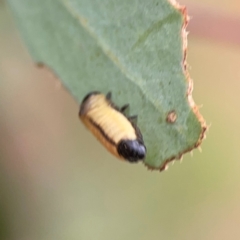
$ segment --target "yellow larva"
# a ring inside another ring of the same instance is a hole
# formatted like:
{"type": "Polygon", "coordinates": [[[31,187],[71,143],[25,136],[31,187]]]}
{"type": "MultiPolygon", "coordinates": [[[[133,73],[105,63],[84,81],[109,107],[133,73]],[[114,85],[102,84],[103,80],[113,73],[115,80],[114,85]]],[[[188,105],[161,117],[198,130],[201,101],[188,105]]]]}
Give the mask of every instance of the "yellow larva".
{"type": "Polygon", "coordinates": [[[113,104],[111,100],[111,93],[108,93],[106,96],[99,92],[91,92],[84,98],[82,102],[80,107],[79,116],[82,121],[85,125],[106,148],[110,152],[117,157],[121,159],[125,159],[131,162],[136,162],[145,158],[146,150],[141,133],[139,129],[133,121],[134,117],[126,117],[124,112],[128,106],[127,104],[120,109],[113,104]]]}

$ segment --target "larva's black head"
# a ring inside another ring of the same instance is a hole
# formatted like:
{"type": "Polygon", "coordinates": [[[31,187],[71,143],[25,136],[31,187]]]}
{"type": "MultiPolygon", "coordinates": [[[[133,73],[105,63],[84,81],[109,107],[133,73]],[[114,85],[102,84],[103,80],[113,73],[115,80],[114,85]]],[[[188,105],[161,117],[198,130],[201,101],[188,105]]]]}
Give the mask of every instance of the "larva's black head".
{"type": "Polygon", "coordinates": [[[145,158],[146,152],[146,148],[142,142],[138,140],[121,140],[117,147],[118,153],[121,156],[125,159],[126,159],[130,162],[136,162],[145,158]]]}

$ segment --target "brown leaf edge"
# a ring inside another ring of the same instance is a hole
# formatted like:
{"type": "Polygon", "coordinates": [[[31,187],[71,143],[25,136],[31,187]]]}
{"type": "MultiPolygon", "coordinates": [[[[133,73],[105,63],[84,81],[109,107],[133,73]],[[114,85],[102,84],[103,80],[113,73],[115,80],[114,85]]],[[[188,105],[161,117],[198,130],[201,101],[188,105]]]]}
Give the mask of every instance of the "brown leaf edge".
{"type": "Polygon", "coordinates": [[[187,66],[187,39],[188,33],[186,30],[188,23],[190,19],[187,13],[187,8],[184,6],[182,6],[174,0],[168,0],[172,6],[176,9],[182,14],[183,18],[183,22],[181,31],[182,39],[182,47],[183,55],[182,66],[185,77],[188,83],[188,89],[186,93],[186,96],[188,100],[190,106],[197,117],[201,125],[202,129],[202,131],[197,142],[196,141],[195,145],[181,152],[175,156],[170,157],[170,158],[165,160],[163,164],[158,168],[156,168],[149,166],[145,163],[144,163],[146,167],[150,170],[158,170],[163,171],[167,169],[169,163],[175,160],[181,160],[183,156],[184,153],[190,152],[194,149],[199,147],[202,142],[206,137],[206,132],[208,129],[208,127],[203,117],[199,112],[199,108],[195,103],[192,96],[193,86],[193,82],[188,71],[187,66]]]}

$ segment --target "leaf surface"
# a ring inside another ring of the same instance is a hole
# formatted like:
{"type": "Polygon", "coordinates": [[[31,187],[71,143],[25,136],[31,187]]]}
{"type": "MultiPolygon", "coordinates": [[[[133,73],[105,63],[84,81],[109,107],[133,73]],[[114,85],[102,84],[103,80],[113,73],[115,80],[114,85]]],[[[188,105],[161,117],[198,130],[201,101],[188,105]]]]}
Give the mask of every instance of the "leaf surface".
{"type": "Polygon", "coordinates": [[[144,163],[150,168],[163,170],[168,162],[176,158],[180,158],[182,154],[198,146],[201,142],[206,128],[205,123],[191,97],[191,82],[186,72],[185,53],[186,42],[185,37],[185,27],[187,20],[185,9],[173,4],[166,0],[120,0],[57,0],[53,1],[45,0],[7,0],[13,12],[21,33],[26,42],[32,56],[36,62],[44,64],[56,73],[63,83],[79,103],[87,93],[96,90],[106,93],[111,90],[115,104],[121,106],[129,102],[131,115],[138,114],[138,125],[142,132],[147,149],[147,156],[144,163]]]}

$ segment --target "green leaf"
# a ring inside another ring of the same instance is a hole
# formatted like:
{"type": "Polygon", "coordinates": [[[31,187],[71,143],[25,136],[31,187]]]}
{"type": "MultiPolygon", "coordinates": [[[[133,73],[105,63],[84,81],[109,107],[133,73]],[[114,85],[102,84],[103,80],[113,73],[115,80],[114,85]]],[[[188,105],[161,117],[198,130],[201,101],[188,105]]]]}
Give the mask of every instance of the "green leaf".
{"type": "Polygon", "coordinates": [[[144,163],[151,169],[164,169],[167,162],[176,158],[180,158],[182,154],[198,146],[203,138],[206,126],[191,98],[191,81],[187,79],[184,44],[186,17],[185,9],[174,5],[166,0],[57,0],[53,1],[45,0],[7,0],[13,12],[22,35],[26,42],[32,56],[36,62],[44,64],[54,71],[75,98],[80,103],[83,97],[89,92],[96,90],[106,93],[112,90],[114,102],[119,106],[129,103],[131,107],[131,114],[138,114],[138,125],[142,132],[147,149],[147,156],[144,163]]]}

